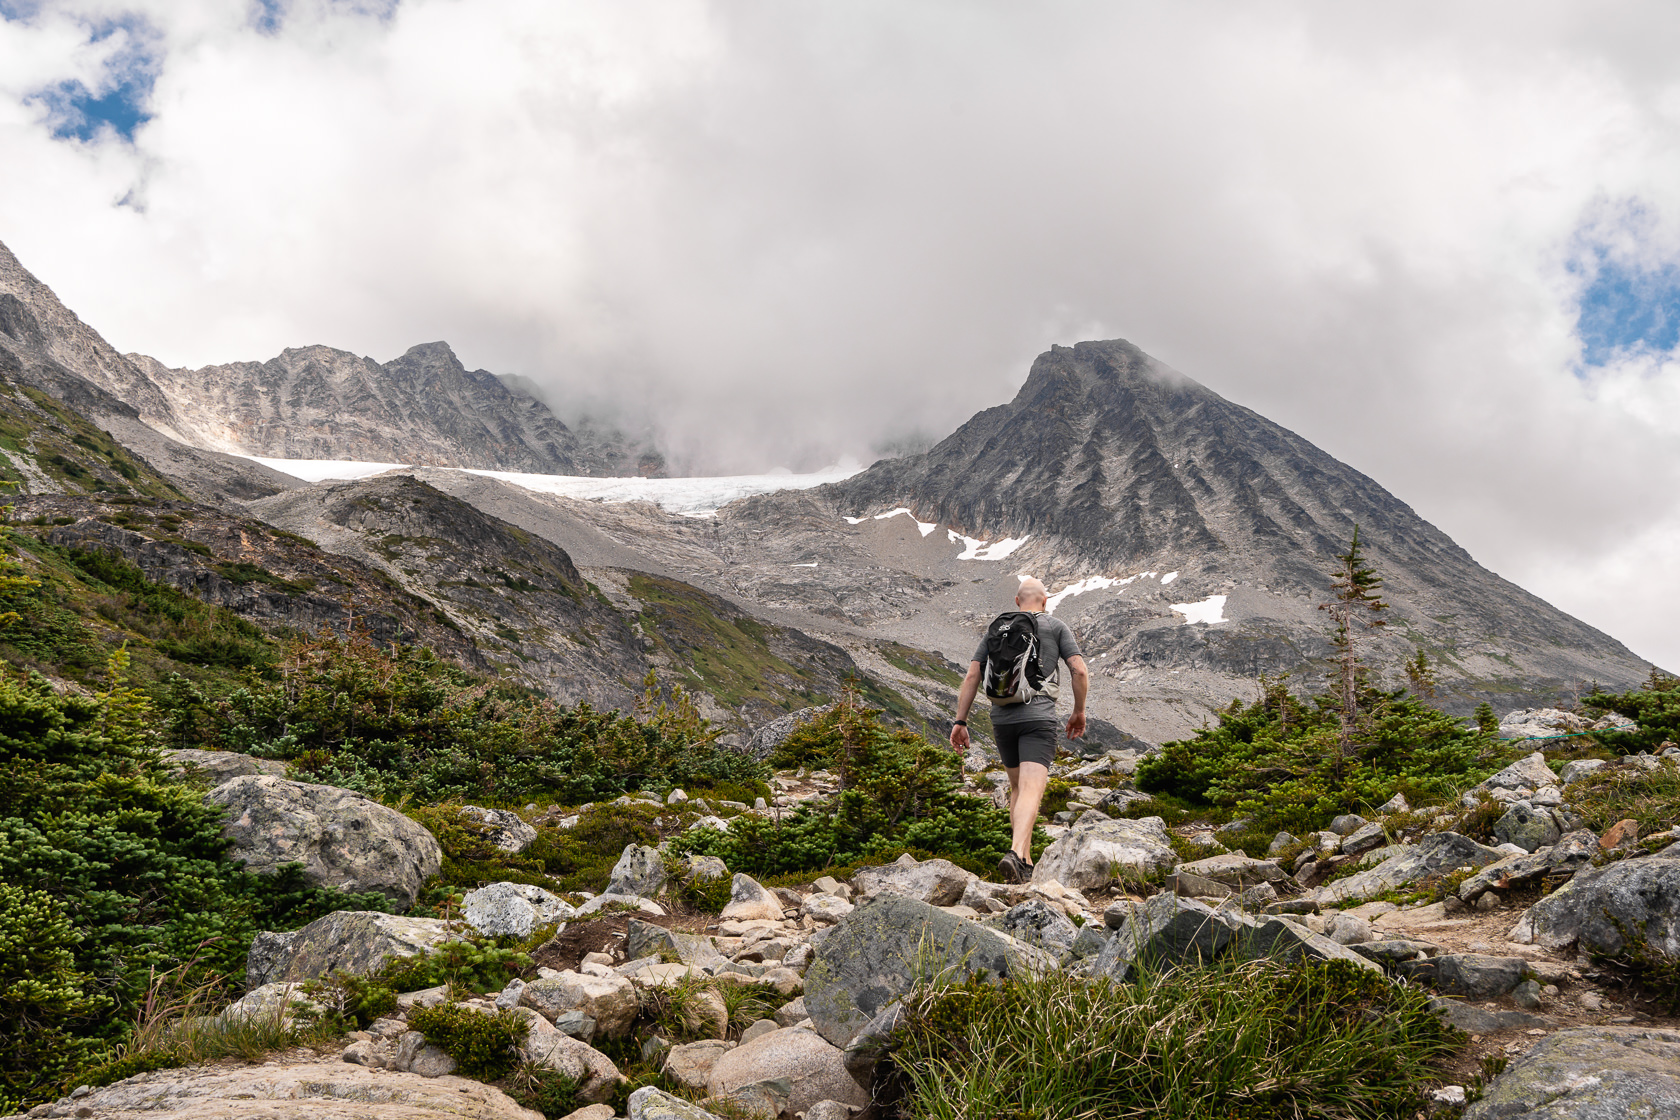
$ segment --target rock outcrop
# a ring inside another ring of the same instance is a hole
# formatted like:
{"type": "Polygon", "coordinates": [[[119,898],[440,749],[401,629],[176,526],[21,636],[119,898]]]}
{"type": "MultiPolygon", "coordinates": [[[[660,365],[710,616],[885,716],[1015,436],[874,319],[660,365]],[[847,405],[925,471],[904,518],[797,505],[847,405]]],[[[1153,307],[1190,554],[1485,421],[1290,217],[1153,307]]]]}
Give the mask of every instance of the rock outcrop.
{"type": "Polygon", "coordinates": [[[266,776],[233,777],[210,792],[209,799],[229,810],[224,833],[233,843],[230,857],[243,861],[250,872],[266,873],[292,862],[302,863],[308,879],[321,886],[356,891],[379,891],[403,906],[412,906],[423,882],[441,868],[442,852],[437,840],[423,826],[359,793],[335,787],[309,784],[266,776]]]}
{"type": "Polygon", "coordinates": [[[1463,1120],[1587,1120],[1591,1118],[1680,1117],[1680,1032],[1632,1027],[1588,1027],[1557,1031],[1541,1039],[1488,1086],[1482,1098],[1466,1107],[1463,1120]]]}
{"type": "Polygon", "coordinates": [[[429,951],[451,938],[450,924],[441,920],[400,916],[376,911],[335,911],[293,932],[265,932],[257,934],[247,958],[246,981],[249,988],[280,982],[298,982],[322,977],[336,970],[361,976],[377,969],[387,956],[406,957],[429,951]]]}
{"type": "Polygon", "coordinates": [[[1577,872],[1568,884],[1530,906],[1509,936],[1512,941],[1559,949],[1575,944],[1586,949],[1613,955],[1627,946],[1622,929],[1635,936],[1641,930],[1650,946],[1670,955],[1680,954],[1680,860],[1644,857],[1577,872]]]}

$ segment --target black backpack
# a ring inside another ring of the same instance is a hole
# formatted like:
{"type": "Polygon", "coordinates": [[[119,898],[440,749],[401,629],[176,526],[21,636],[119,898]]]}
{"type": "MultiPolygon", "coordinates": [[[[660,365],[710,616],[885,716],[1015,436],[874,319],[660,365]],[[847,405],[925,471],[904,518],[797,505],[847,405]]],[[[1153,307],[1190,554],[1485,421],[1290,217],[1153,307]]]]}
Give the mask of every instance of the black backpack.
{"type": "Polygon", "coordinates": [[[1005,612],[992,621],[986,632],[986,654],[982,674],[982,692],[992,704],[1000,706],[1027,702],[1040,695],[1047,695],[1054,699],[1058,692],[1057,682],[1045,680],[1039,656],[1039,636],[1036,614],[1029,612],[1005,612]]]}

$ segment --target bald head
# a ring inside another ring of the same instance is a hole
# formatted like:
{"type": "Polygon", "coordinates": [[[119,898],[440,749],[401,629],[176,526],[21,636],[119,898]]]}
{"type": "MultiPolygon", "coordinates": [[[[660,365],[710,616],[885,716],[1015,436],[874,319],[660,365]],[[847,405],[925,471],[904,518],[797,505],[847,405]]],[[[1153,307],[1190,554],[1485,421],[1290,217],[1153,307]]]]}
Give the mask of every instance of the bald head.
{"type": "Polygon", "coordinates": [[[1047,600],[1047,590],[1044,584],[1036,578],[1029,577],[1021,581],[1015,600],[1017,606],[1022,610],[1031,611],[1043,610],[1047,600]]]}

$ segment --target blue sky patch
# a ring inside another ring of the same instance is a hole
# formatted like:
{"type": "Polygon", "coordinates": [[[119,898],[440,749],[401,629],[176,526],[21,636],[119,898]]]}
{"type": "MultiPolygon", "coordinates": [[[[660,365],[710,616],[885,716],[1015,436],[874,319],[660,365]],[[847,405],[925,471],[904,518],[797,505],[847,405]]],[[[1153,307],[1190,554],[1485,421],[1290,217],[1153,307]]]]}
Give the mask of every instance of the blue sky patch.
{"type": "Polygon", "coordinates": [[[1583,358],[1588,365],[1603,366],[1619,353],[1632,350],[1671,351],[1680,341],[1680,268],[1670,264],[1654,269],[1629,266],[1601,258],[1592,277],[1581,293],[1577,330],[1583,345],[1583,358]]]}
{"type": "Polygon", "coordinates": [[[142,17],[129,16],[91,26],[88,42],[96,44],[122,33],[124,44],[107,59],[103,80],[93,90],[80,80],[66,80],[33,92],[26,100],[44,105],[49,111],[54,138],[88,141],[108,126],[124,139],[132,141],[136,129],[150,118],[148,104],[161,59],[155,54],[158,34],[142,17]]]}

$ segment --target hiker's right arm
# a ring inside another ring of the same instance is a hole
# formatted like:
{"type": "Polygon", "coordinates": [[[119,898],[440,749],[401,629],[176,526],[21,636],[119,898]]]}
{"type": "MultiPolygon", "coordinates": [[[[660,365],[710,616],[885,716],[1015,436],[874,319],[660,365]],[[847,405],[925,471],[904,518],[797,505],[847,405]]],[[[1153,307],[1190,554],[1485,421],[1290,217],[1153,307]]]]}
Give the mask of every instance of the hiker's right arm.
{"type": "MultiPolygon", "coordinates": [[[[968,671],[960,687],[956,714],[955,718],[959,721],[966,721],[978,691],[982,669],[981,662],[971,661],[968,671]]],[[[969,744],[970,738],[967,727],[962,722],[952,726],[950,741],[954,750],[960,753],[966,749],[969,744]]]]}

